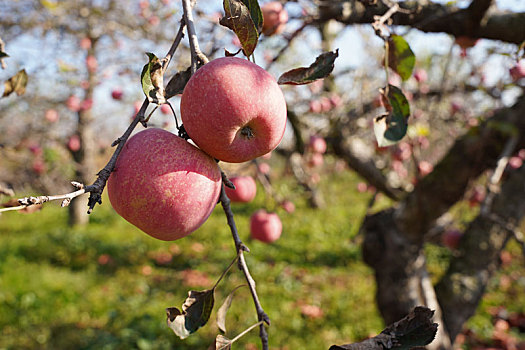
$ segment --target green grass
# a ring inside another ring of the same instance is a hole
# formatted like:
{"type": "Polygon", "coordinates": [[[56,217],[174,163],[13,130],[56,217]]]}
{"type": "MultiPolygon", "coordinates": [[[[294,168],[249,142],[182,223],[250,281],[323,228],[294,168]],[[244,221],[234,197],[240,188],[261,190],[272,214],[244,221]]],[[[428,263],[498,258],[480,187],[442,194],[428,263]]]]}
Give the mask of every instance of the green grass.
{"type": "MultiPolygon", "coordinates": [[[[0,349],[205,349],[213,342],[218,330],[215,322],[216,310],[232,289],[245,283],[241,273],[234,267],[216,289],[216,306],[209,323],[185,340],[179,340],[166,325],[165,307],[174,306],[180,308],[189,290],[210,288],[235,255],[233,242],[222,209],[218,206],[208,221],[192,235],[174,242],[162,242],[149,237],[116,215],[107,200],[92,213],[90,226],[72,229],[67,226],[67,211],[54,204],[47,204],[42,211],[33,214],[5,213],[0,218],[0,349]]],[[[356,192],[357,177],[348,172],[324,176],[321,185],[327,204],[326,208],[316,210],[308,208],[299,188],[286,178],[274,185],[280,192],[294,199],[297,209],[293,215],[277,210],[283,222],[283,236],[270,246],[248,238],[248,219],[252,212],[264,205],[264,194],[261,189],[253,203],[232,206],[241,237],[252,251],[246,257],[262,303],[272,322],[268,330],[272,349],[327,349],[330,345],[357,341],[379,332],[384,326],[374,303],[375,286],[372,272],[361,260],[361,250],[354,240],[371,194],[356,192]],[[320,307],[322,314],[314,317],[303,314],[300,308],[306,304],[320,307]]],[[[227,320],[227,335],[230,339],[257,321],[255,310],[247,287],[236,292],[227,320]]],[[[447,254],[441,248],[430,248],[433,271],[442,271],[447,254]]],[[[240,340],[234,349],[250,349],[250,344],[261,345],[255,329],[240,340]]],[[[483,308],[472,323],[481,331],[492,323],[483,308]]],[[[497,292],[484,302],[487,308],[500,302],[503,294],[497,292]]],[[[381,200],[376,208],[388,206],[387,200],[381,200]]]]}

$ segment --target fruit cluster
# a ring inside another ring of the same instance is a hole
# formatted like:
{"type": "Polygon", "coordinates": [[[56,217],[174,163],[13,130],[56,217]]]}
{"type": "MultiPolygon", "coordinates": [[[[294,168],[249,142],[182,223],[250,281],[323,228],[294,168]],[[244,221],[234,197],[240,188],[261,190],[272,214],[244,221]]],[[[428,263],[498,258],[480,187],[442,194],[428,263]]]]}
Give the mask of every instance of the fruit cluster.
{"type": "MultiPolygon", "coordinates": [[[[153,237],[163,240],[174,240],[187,236],[203,224],[210,215],[218,200],[221,189],[221,173],[216,160],[237,163],[248,161],[268,153],[280,143],[285,130],[287,110],[284,96],[275,79],[266,71],[248,60],[232,57],[224,57],[212,61],[202,67],[188,81],[181,98],[181,117],[187,134],[199,148],[163,129],[147,129],[132,136],[124,146],[107,184],[110,202],[115,210],[125,219],[153,237]]],[[[247,193],[239,194],[243,200],[251,200],[255,194],[254,182],[247,193]]]]}

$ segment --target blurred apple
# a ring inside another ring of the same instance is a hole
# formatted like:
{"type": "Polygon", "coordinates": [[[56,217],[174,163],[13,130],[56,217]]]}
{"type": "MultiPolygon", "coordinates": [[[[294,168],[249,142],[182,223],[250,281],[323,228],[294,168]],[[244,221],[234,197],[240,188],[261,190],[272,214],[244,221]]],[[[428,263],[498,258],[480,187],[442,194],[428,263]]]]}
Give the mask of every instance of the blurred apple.
{"type": "Polygon", "coordinates": [[[313,153],[309,156],[308,165],[311,167],[318,167],[323,165],[324,161],[324,159],[323,154],[319,153],[313,153]]]}
{"type": "Polygon", "coordinates": [[[88,55],[86,58],[86,66],[89,72],[93,73],[97,71],[98,65],[96,57],[91,55],[88,55]]]}
{"type": "Polygon", "coordinates": [[[511,76],[513,81],[517,81],[518,80],[525,77],[525,60],[520,60],[516,65],[509,69],[509,72],[511,76]]]}
{"type": "Polygon", "coordinates": [[[309,140],[308,148],[313,152],[316,153],[324,154],[325,153],[327,149],[327,145],[325,139],[320,136],[316,135],[312,135],[309,140]]]}
{"type": "Polygon", "coordinates": [[[148,23],[152,26],[156,26],[160,24],[160,18],[157,16],[153,15],[148,18],[148,23]]]}
{"type": "Polygon", "coordinates": [[[78,112],[80,109],[80,99],[75,95],[70,95],[66,101],[66,107],[70,110],[74,112],[78,112]]]}
{"type": "Polygon", "coordinates": [[[357,184],[357,188],[358,192],[363,193],[367,191],[368,187],[368,185],[364,182],[360,182],[357,184]]]}
{"type": "Polygon", "coordinates": [[[225,186],[225,190],[227,195],[232,202],[242,203],[246,203],[251,201],[255,198],[257,189],[255,180],[250,176],[239,176],[230,178],[230,180],[236,188],[234,189],[225,186]]]}
{"type": "Polygon", "coordinates": [[[115,100],[121,100],[123,96],[123,91],[119,88],[115,88],[111,93],[112,98],[115,100]]]}
{"type": "Polygon", "coordinates": [[[34,155],[37,156],[42,155],[43,151],[41,146],[37,144],[31,144],[29,147],[30,152],[34,155]]]}
{"type": "Polygon", "coordinates": [[[451,229],[444,232],[441,237],[443,245],[451,249],[455,249],[459,246],[460,240],[463,234],[459,230],[453,229],[451,229]]]}
{"type": "Polygon", "coordinates": [[[265,175],[269,175],[271,168],[269,164],[262,162],[264,163],[259,163],[257,168],[259,172],[265,175]]]}
{"type": "Polygon", "coordinates": [[[309,181],[313,184],[314,184],[314,185],[319,183],[321,179],[321,177],[319,173],[314,173],[310,175],[309,181]]]}
{"type": "Polygon", "coordinates": [[[282,230],[282,225],[281,221],[279,217],[276,213],[270,213],[263,209],[259,209],[250,218],[250,232],[252,238],[266,243],[270,243],[276,241],[281,236],[282,230]]]}
{"type": "Polygon", "coordinates": [[[32,165],[32,168],[35,173],[39,175],[43,174],[46,170],[46,166],[44,161],[42,160],[44,159],[35,159],[32,165]]]}
{"type": "Polygon", "coordinates": [[[81,39],[79,45],[83,50],[89,50],[87,49],[91,48],[92,43],[90,39],[87,37],[85,37],[81,39]]]}
{"type": "Polygon", "coordinates": [[[433,165],[429,162],[424,160],[419,162],[418,167],[419,174],[424,177],[433,171],[433,165]]]}
{"type": "Polygon", "coordinates": [[[263,26],[262,31],[264,35],[269,36],[276,34],[279,34],[283,32],[288,21],[288,14],[286,10],[280,2],[276,1],[271,1],[261,6],[261,9],[263,17],[263,26]]]}
{"type": "Polygon", "coordinates": [[[79,110],[82,111],[86,111],[92,108],[93,104],[93,100],[90,98],[86,98],[88,99],[84,99],[80,104],[80,106],[79,110]]]}
{"type": "Polygon", "coordinates": [[[415,70],[414,75],[415,80],[420,83],[423,83],[427,81],[428,77],[426,70],[422,69],[423,68],[419,68],[415,70]]]}
{"type": "Polygon", "coordinates": [[[53,123],[57,122],[59,118],[59,115],[57,110],[53,109],[47,109],[45,113],[45,118],[48,122],[53,123]]]}
{"type": "Polygon", "coordinates": [[[162,114],[168,115],[172,113],[171,109],[168,104],[163,104],[160,106],[160,110],[162,114]]]}
{"type": "Polygon", "coordinates": [[[78,135],[72,135],[68,140],[67,145],[68,149],[73,152],[76,152],[80,150],[81,146],[81,144],[80,139],[78,135]]]}
{"type": "Polygon", "coordinates": [[[329,97],[324,96],[320,98],[321,108],[322,112],[327,112],[331,110],[332,108],[332,104],[329,97]]]}
{"type": "Polygon", "coordinates": [[[329,98],[333,108],[337,108],[341,106],[343,102],[341,97],[337,94],[332,94],[329,98]]]}
{"type": "Polygon", "coordinates": [[[320,101],[318,100],[311,100],[309,104],[309,108],[310,112],[315,113],[320,113],[322,110],[322,105],[320,101]]]}
{"type": "Polygon", "coordinates": [[[514,157],[510,157],[508,162],[508,166],[513,169],[517,169],[521,167],[523,164],[523,160],[518,156],[512,156],[514,157]]]}
{"type": "Polygon", "coordinates": [[[473,188],[473,189],[468,199],[469,204],[472,208],[473,207],[480,204],[485,198],[485,189],[482,185],[478,185],[473,188]]]}
{"type": "Polygon", "coordinates": [[[281,202],[280,205],[286,212],[291,214],[292,213],[295,211],[295,207],[294,203],[289,200],[285,200],[281,202]]]}

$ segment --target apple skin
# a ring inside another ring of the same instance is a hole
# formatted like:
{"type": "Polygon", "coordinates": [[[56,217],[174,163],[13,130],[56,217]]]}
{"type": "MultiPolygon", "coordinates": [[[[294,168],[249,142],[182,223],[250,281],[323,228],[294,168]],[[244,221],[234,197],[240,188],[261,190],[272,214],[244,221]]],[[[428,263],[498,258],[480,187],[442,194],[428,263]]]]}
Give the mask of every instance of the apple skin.
{"type": "Polygon", "coordinates": [[[310,148],[312,152],[317,153],[323,154],[325,153],[327,149],[327,145],[325,140],[321,137],[317,135],[312,135],[310,138],[308,147],[310,148]]]}
{"type": "Polygon", "coordinates": [[[255,198],[256,194],[256,183],[254,179],[250,176],[240,176],[229,178],[236,188],[235,190],[225,186],[225,190],[227,195],[232,202],[240,203],[244,203],[251,202],[255,198]]]}
{"type": "Polygon", "coordinates": [[[287,11],[283,7],[281,3],[276,1],[272,1],[265,4],[261,7],[261,11],[263,16],[263,26],[262,31],[264,35],[269,36],[282,33],[284,30],[289,17],[287,11]]]}
{"type": "Polygon", "coordinates": [[[262,242],[269,243],[276,241],[281,236],[282,230],[282,225],[281,221],[279,217],[276,213],[270,213],[263,209],[258,209],[250,218],[250,229],[251,237],[262,242]]]}
{"type": "Polygon", "coordinates": [[[190,234],[203,224],[209,216],[217,203],[221,186],[221,176],[219,168],[214,159],[181,138],[167,131],[155,128],[151,128],[138,133],[129,139],[122,151],[107,183],[109,199],[116,212],[129,222],[151,236],[164,241],[177,240],[190,234]]]}
{"type": "Polygon", "coordinates": [[[442,235],[442,244],[451,249],[457,249],[459,245],[461,238],[463,234],[460,231],[453,229],[445,231],[442,235]]]}
{"type": "Polygon", "coordinates": [[[186,131],[192,140],[205,152],[215,158],[226,162],[239,163],[254,159],[271,151],[279,144],[284,134],[287,116],[286,103],[282,92],[275,79],[262,68],[247,60],[234,57],[224,57],[213,60],[198,70],[187,83],[181,98],[181,117],[186,131]]]}

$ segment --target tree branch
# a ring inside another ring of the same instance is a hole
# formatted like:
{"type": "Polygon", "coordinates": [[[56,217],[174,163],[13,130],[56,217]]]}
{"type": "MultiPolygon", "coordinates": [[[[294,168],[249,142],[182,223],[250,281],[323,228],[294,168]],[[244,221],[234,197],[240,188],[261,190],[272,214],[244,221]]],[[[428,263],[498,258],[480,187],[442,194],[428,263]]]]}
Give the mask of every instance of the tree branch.
{"type": "MultiPolygon", "coordinates": [[[[247,282],[254,302],[259,321],[263,321],[268,325],[270,325],[270,319],[263,309],[260,303],[256,290],[256,285],[250,273],[244,257],[244,252],[249,252],[249,250],[240,239],[231,208],[229,199],[226,193],[224,183],[221,186],[220,201],[227,218],[227,221],[231,231],[239,258],[239,267],[245,276],[247,282]]],[[[263,350],[268,350],[268,335],[265,326],[261,322],[260,327],[260,334],[263,350]]]]}

